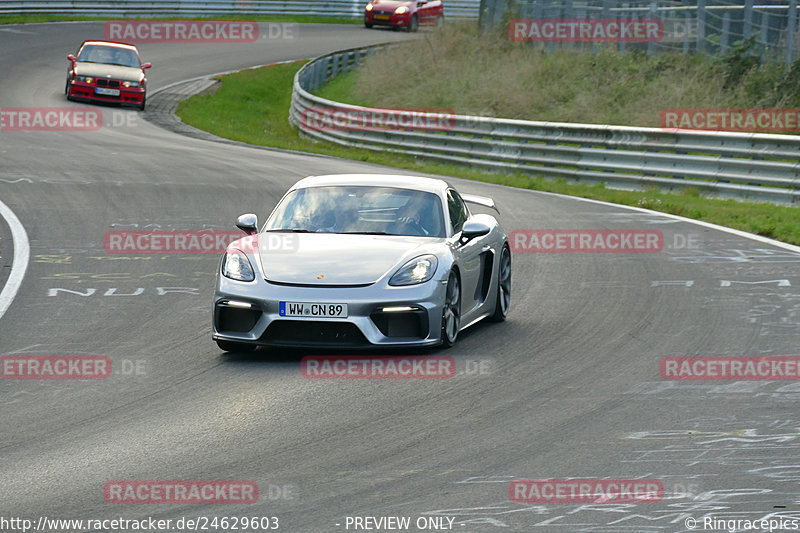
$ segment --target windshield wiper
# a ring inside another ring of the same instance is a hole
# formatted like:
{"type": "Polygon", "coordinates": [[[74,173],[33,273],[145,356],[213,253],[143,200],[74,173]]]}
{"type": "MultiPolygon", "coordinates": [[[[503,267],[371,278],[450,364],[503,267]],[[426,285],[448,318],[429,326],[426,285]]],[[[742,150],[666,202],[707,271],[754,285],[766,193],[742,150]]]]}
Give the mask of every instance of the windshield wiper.
{"type": "Polygon", "coordinates": [[[371,231],[355,231],[353,232],[339,232],[337,233],[344,234],[350,234],[371,235],[394,235],[396,234],[385,233],[387,232],[371,231]]]}
{"type": "Polygon", "coordinates": [[[311,231],[307,229],[271,229],[265,231],[270,232],[283,232],[302,233],[311,233],[311,231]]]}

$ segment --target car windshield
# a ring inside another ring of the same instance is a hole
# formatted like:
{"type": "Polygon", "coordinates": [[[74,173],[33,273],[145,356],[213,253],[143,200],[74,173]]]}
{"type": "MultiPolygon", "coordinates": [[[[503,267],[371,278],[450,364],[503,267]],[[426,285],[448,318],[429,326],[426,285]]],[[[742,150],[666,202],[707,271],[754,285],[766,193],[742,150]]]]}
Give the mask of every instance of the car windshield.
{"type": "Polygon", "coordinates": [[[273,212],[264,227],[264,231],[316,232],[350,234],[370,234],[439,237],[445,237],[442,208],[439,196],[428,192],[388,187],[350,186],[321,186],[294,190],[286,196],[273,212]]]}
{"type": "Polygon", "coordinates": [[[78,61],[85,62],[108,64],[130,67],[140,67],[140,62],[138,56],[133,50],[110,46],[94,45],[87,45],[82,48],[78,57],[78,61]]]}

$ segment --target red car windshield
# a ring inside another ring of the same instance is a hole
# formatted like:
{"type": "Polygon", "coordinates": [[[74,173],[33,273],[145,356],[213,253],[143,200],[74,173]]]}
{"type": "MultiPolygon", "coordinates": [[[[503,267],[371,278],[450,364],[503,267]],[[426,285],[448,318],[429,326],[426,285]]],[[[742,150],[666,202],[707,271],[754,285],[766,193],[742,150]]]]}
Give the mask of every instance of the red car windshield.
{"type": "Polygon", "coordinates": [[[140,67],[141,64],[138,55],[133,50],[109,46],[97,45],[87,45],[82,48],[78,57],[78,61],[116,65],[130,67],[140,67]]]}

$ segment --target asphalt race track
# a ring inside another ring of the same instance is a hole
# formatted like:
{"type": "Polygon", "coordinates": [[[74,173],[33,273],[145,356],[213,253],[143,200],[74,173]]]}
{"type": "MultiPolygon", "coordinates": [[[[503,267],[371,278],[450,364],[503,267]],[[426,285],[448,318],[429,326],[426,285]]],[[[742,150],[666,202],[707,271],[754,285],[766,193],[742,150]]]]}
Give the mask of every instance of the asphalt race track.
{"type": "MultiPolygon", "coordinates": [[[[800,518],[800,386],[796,380],[664,380],[659,361],[670,356],[800,356],[800,251],[652,213],[557,196],[452,179],[460,191],[494,197],[506,229],[593,229],[662,231],[664,249],[655,253],[514,253],[511,315],[503,324],[481,324],[464,331],[454,349],[422,353],[453,356],[458,373],[449,380],[309,380],[300,375],[301,353],[265,349],[250,356],[223,354],[210,339],[210,312],[217,255],[118,255],[106,253],[102,238],[111,230],[230,230],[237,215],[254,211],[263,219],[290,184],[302,177],[321,173],[394,172],[387,167],[191,138],[157,127],[136,111],[67,102],[63,94],[67,58],[85,38],[102,38],[102,23],[0,26],[0,107],[71,107],[103,111],[103,128],[92,132],[0,132],[0,202],[17,216],[30,243],[27,270],[4,315],[0,295],[0,353],[4,355],[96,355],[110,358],[114,372],[106,380],[0,380],[0,518],[90,519],[278,517],[281,532],[355,531],[353,517],[411,517],[411,531],[433,518],[459,532],[548,531],[659,532],[688,531],[686,519],[724,519],[800,518]],[[259,501],[251,504],[111,504],[104,499],[104,485],[117,480],[248,480],[259,485],[259,501]],[[509,499],[509,482],[516,479],[659,479],[665,492],[661,501],[518,503],[509,499]]],[[[352,26],[302,25],[293,37],[246,44],[140,44],[152,90],[197,76],[401,38],[404,34],[352,26]]],[[[0,289],[11,279],[15,254],[11,222],[0,217],[0,289]]],[[[94,526],[48,531],[109,531],[94,526]]]]}

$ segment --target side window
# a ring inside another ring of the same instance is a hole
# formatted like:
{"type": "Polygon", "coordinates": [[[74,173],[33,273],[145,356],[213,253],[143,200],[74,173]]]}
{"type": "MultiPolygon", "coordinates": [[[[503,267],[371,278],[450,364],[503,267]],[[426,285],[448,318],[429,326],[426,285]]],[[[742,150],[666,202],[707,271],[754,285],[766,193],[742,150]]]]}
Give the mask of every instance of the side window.
{"type": "Polygon", "coordinates": [[[458,194],[454,190],[450,189],[447,194],[448,207],[451,225],[454,234],[460,232],[464,223],[468,217],[468,212],[465,203],[458,194]]]}

